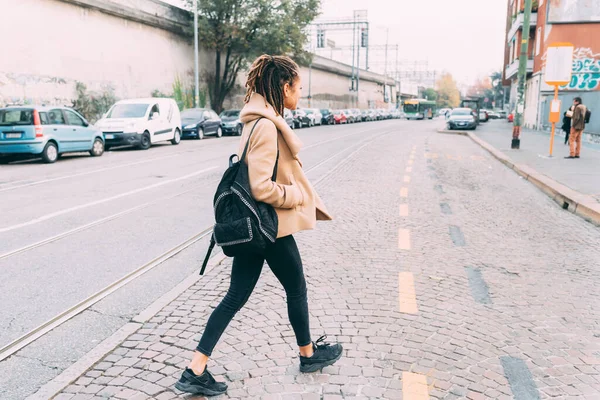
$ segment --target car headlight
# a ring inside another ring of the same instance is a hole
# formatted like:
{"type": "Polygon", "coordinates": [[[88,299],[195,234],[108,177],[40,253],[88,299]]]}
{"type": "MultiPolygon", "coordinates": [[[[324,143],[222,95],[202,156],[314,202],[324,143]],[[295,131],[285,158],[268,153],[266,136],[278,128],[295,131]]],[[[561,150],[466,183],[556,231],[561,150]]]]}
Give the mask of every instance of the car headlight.
{"type": "Polygon", "coordinates": [[[196,127],[196,125],[194,124],[189,124],[191,125],[187,125],[183,128],[186,129],[195,129],[196,127]]]}

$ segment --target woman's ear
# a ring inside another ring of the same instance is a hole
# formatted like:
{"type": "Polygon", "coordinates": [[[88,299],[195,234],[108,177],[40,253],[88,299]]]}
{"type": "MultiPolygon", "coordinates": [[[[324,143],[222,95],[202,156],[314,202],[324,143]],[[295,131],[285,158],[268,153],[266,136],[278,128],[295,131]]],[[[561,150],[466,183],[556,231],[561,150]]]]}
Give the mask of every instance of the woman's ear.
{"type": "Polygon", "coordinates": [[[286,82],[284,85],[283,90],[284,98],[285,98],[290,96],[291,89],[290,84],[286,82]]]}

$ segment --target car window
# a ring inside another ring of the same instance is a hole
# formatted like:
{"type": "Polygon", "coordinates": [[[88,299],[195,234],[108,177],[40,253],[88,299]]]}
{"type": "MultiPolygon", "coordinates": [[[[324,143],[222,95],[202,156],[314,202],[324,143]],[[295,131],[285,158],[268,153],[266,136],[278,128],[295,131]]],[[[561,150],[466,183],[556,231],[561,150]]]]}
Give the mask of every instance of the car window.
{"type": "Polygon", "coordinates": [[[213,119],[219,119],[219,116],[215,113],[217,112],[211,111],[212,120],[213,119]]]}
{"type": "Polygon", "coordinates": [[[42,124],[43,125],[47,125],[49,124],[48,117],[47,113],[45,112],[39,112],[40,120],[42,124]]]}
{"type": "Polygon", "coordinates": [[[75,113],[69,110],[64,110],[67,116],[68,124],[70,125],[81,126],[85,126],[85,124],[82,118],[80,117],[75,113]]]}
{"type": "Polygon", "coordinates": [[[148,118],[150,119],[155,112],[160,114],[160,110],[158,104],[154,104],[151,110],[148,118]]]}
{"type": "Polygon", "coordinates": [[[33,125],[33,109],[6,109],[4,110],[0,110],[0,126],[19,125],[33,125]]]}
{"type": "Polygon", "coordinates": [[[203,115],[204,119],[210,120],[211,118],[211,113],[209,111],[205,111],[203,115]]]}
{"type": "Polygon", "coordinates": [[[65,124],[65,122],[63,114],[61,109],[60,109],[49,110],[48,115],[49,123],[52,125],[60,125],[65,124]]]}

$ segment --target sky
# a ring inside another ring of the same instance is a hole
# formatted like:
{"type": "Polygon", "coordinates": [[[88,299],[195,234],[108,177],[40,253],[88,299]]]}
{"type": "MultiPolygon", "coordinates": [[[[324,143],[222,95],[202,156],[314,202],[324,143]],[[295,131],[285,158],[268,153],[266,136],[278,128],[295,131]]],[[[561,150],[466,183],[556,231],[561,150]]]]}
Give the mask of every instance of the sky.
{"type": "MultiPolygon", "coordinates": [[[[367,10],[370,29],[369,45],[385,45],[387,36],[388,46],[388,68],[394,68],[396,53],[395,46],[398,45],[400,63],[410,61],[427,61],[429,69],[450,72],[456,80],[463,84],[471,84],[478,78],[489,76],[491,72],[501,70],[503,62],[507,0],[322,0],[321,13],[317,20],[331,20],[352,18],[353,10],[367,10]]],[[[352,37],[350,32],[326,32],[326,38],[334,40],[339,47],[352,45],[352,37]]],[[[369,54],[371,69],[383,69],[385,55],[383,51],[373,51],[369,54]]],[[[351,59],[351,52],[338,50],[334,52],[334,57],[351,59]]],[[[174,4],[181,4],[181,0],[162,0],[174,4]]]]}

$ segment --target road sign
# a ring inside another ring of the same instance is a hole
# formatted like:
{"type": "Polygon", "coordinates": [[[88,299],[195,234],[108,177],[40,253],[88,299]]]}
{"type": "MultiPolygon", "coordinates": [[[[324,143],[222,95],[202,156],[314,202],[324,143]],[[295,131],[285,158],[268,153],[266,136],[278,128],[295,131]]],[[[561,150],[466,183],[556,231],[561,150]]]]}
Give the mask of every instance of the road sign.
{"type": "Polygon", "coordinates": [[[568,84],[571,80],[574,46],[569,43],[554,43],[548,47],[546,58],[545,77],[546,84],[558,86],[568,84]]]}

